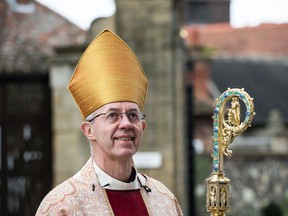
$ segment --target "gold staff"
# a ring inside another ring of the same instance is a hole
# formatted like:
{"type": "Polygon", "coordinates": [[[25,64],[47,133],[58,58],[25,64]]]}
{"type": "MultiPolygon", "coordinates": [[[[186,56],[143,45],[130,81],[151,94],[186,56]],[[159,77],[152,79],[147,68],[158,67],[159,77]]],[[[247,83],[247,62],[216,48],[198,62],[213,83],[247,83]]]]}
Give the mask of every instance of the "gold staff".
{"type": "Polygon", "coordinates": [[[210,177],[206,179],[206,203],[207,211],[211,212],[211,216],[225,216],[226,212],[228,212],[230,208],[229,191],[229,185],[230,179],[226,178],[224,172],[224,156],[231,158],[232,152],[229,148],[229,146],[237,136],[246,130],[250,126],[255,113],[253,99],[242,89],[233,88],[233,89],[228,88],[216,101],[213,118],[213,152],[212,156],[213,160],[213,171],[210,177]],[[246,113],[243,121],[241,123],[241,115],[239,99],[242,100],[246,107],[246,113]],[[226,103],[231,100],[231,108],[227,109],[226,103]]]}

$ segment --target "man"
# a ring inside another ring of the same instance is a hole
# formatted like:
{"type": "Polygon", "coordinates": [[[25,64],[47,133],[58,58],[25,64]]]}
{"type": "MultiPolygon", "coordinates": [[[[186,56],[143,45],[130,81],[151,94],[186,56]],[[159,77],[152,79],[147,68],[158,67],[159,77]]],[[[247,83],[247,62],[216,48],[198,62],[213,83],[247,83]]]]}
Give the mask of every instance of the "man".
{"type": "Polygon", "coordinates": [[[133,163],[132,157],[138,150],[146,124],[143,112],[148,86],[148,81],[144,72],[134,53],[123,40],[109,30],[104,30],[90,44],[81,58],[69,83],[68,87],[81,113],[84,120],[81,126],[82,131],[89,141],[91,150],[91,157],[81,170],[74,176],[53,189],[44,199],[38,209],[36,215],[122,215],[140,216],[153,215],[157,216],[168,215],[182,215],[181,209],[174,195],[160,182],[146,175],[138,173],[133,163]]]}

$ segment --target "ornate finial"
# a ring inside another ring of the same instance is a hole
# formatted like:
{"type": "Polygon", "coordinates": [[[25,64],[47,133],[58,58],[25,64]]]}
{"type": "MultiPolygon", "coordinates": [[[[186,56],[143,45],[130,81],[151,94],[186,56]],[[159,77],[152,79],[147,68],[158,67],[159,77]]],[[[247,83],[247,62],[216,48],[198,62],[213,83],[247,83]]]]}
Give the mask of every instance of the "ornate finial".
{"type": "Polygon", "coordinates": [[[211,176],[206,179],[207,185],[207,191],[206,198],[207,210],[211,212],[211,216],[224,216],[230,207],[229,198],[229,185],[230,179],[226,178],[224,172],[224,156],[228,157],[232,157],[232,152],[229,148],[229,146],[237,136],[245,131],[250,126],[255,113],[253,99],[242,89],[233,88],[233,89],[228,88],[216,101],[216,105],[214,111],[213,122],[213,152],[212,156],[213,160],[213,170],[211,176]],[[246,105],[246,112],[241,123],[241,109],[239,99],[246,105]],[[231,100],[231,108],[227,109],[226,103],[231,100]]]}

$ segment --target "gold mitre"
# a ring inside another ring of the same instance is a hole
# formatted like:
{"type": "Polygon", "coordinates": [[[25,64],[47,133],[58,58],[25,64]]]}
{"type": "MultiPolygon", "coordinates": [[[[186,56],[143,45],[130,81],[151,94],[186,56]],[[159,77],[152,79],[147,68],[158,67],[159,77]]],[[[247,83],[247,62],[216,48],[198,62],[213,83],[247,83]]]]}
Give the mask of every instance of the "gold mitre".
{"type": "Polygon", "coordinates": [[[126,43],[118,36],[109,30],[105,29],[92,41],[85,51],[80,59],[72,77],[68,85],[68,88],[79,108],[84,119],[96,110],[102,106],[109,103],[122,101],[133,102],[139,105],[141,111],[143,111],[145,101],[148,87],[148,80],[136,56],[126,43]]]}

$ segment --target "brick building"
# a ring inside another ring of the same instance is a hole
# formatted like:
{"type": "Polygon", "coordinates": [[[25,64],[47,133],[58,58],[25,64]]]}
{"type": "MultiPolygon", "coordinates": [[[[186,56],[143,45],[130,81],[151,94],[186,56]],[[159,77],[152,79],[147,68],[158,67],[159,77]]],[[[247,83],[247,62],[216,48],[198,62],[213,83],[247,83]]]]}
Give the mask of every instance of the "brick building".
{"type": "Polygon", "coordinates": [[[1,215],[33,215],[42,198],[51,188],[54,175],[52,154],[55,150],[53,143],[54,128],[52,128],[52,120],[51,98],[50,84],[51,79],[49,75],[50,59],[55,53],[53,47],[81,44],[85,41],[86,32],[80,29],[61,16],[32,0],[9,0],[0,2],[0,144],[1,148],[0,163],[0,207],[1,215]]]}
{"type": "MultiPolygon", "coordinates": [[[[0,194],[12,195],[13,204],[8,205],[1,197],[1,212],[7,205],[10,209],[16,209],[30,216],[40,201],[26,198],[33,192],[42,198],[48,189],[43,190],[45,184],[49,189],[71,176],[83,165],[89,156],[89,145],[79,129],[81,118],[79,112],[66,87],[78,60],[88,43],[105,27],[112,29],[124,39],[137,55],[150,81],[149,93],[145,109],[148,125],[139,153],[157,153],[160,163],[153,167],[142,166],[140,170],[162,181],[175,193],[186,215],[206,215],[203,185],[211,170],[210,165],[212,122],[211,117],[215,98],[228,87],[244,87],[257,100],[255,126],[245,141],[263,142],[267,149],[273,149],[274,140],[282,140],[282,150],[286,147],[287,118],[283,93],[286,89],[285,80],[287,49],[287,25],[265,25],[255,28],[233,29],[227,24],[219,24],[219,22],[229,22],[229,1],[208,1],[210,5],[200,1],[162,0],[158,1],[116,0],[116,13],[110,18],[94,20],[88,32],[81,30],[56,13],[33,1],[0,1],[0,25],[2,30],[0,34],[0,111],[1,141],[5,147],[1,157],[2,166],[1,177],[8,176],[7,180],[2,180],[0,194]],[[203,154],[196,157],[195,174],[193,161],[187,153],[191,147],[187,137],[193,133],[187,130],[188,115],[185,94],[185,84],[190,79],[195,80],[194,85],[195,102],[194,118],[195,138],[199,138],[207,148],[194,150],[203,154]],[[277,112],[272,111],[271,121],[266,120],[272,108],[271,104],[280,109],[285,123],[281,124],[277,112]],[[187,25],[186,32],[188,36],[184,43],[179,36],[183,18],[187,25]],[[184,65],[192,59],[193,73],[186,77],[184,65]],[[267,88],[267,82],[258,82],[260,77],[270,82],[271,88],[267,88]],[[261,100],[267,93],[272,101],[261,100]],[[270,134],[266,140],[258,139],[264,134],[270,134]],[[193,198],[194,182],[196,180],[196,197],[193,198]],[[282,92],[271,86],[281,86],[282,92]],[[183,53],[188,46],[189,54],[183,53]],[[29,181],[27,173],[32,176],[29,181]],[[33,119],[34,123],[28,120],[33,119]]],[[[254,158],[249,157],[239,143],[233,160],[227,164],[228,178],[239,179],[238,167],[250,173],[234,188],[242,193],[233,195],[236,199],[245,201],[238,205],[232,205],[234,209],[231,213],[235,215],[245,204],[254,202],[256,206],[248,205],[247,210],[252,212],[258,211],[274,197],[284,197],[278,191],[286,187],[284,180],[287,176],[285,169],[285,151],[277,150],[271,153],[272,159],[258,155],[259,164],[254,158]],[[267,175],[272,176],[273,165],[283,172],[276,172],[276,178],[281,180],[279,184],[271,184],[273,179],[267,179],[267,175]],[[252,188],[247,186],[251,180],[255,183],[259,179],[266,182],[252,188]],[[267,184],[272,192],[260,193],[267,184]],[[257,202],[258,196],[264,196],[268,199],[257,202]],[[258,169],[251,170],[251,163],[258,169]],[[270,167],[267,172],[266,165],[270,167]]]]}
{"type": "Polygon", "coordinates": [[[66,87],[78,60],[88,43],[99,31],[100,27],[109,27],[122,37],[136,53],[150,81],[149,95],[145,110],[148,116],[148,128],[140,152],[155,152],[161,163],[155,167],[150,168],[144,165],[141,170],[162,181],[175,193],[184,209],[187,208],[185,173],[186,168],[185,153],[184,104],[183,71],[183,63],[184,57],[181,51],[177,17],[179,7],[177,1],[159,1],[155,2],[123,1],[116,1],[117,9],[115,16],[101,21],[96,19],[94,27],[90,29],[86,39],[84,31],[76,27],[62,17],[34,1],[13,1],[1,2],[1,8],[4,12],[2,21],[0,74],[1,78],[1,105],[1,117],[2,139],[5,144],[1,157],[4,169],[1,169],[1,178],[7,175],[1,186],[1,211],[6,215],[14,215],[21,211],[24,215],[32,215],[45,193],[52,187],[75,174],[88,158],[90,154],[88,143],[78,128],[82,120],[78,110],[66,87]],[[8,118],[18,122],[18,129],[13,131],[13,125],[8,118]],[[16,90],[23,94],[14,93],[20,97],[11,95],[16,90]],[[14,190],[16,185],[20,192],[14,190]],[[17,109],[10,110],[14,105],[17,109]],[[18,7],[25,10],[20,12],[18,7]],[[12,135],[18,139],[11,139],[12,135]],[[34,101],[39,98],[38,104],[34,101]],[[31,196],[32,190],[35,196],[31,196]]]}
{"type": "Polygon", "coordinates": [[[288,41],[286,40],[288,32],[287,24],[265,24],[255,27],[234,29],[227,23],[204,25],[187,25],[187,37],[186,44],[189,48],[194,63],[192,79],[194,84],[195,112],[195,138],[199,151],[198,160],[197,200],[204,200],[199,202],[201,206],[197,211],[205,215],[205,195],[203,191],[203,183],[209,174],[209,167],[212,161],[208,159],[212,149],[212,118],[214,106],[213,101],[229,87],[244,88],[254,99],[256,114],[251,127],[240,137],[235,140],[231,147],[234,157],[226,160],[226,174],[231,180],[231,196],[232,202],[231,215],[260,215],[262,210],[267,206],[280,206],[283,212],[287,212],[286,204],[287,200],[286,179],[288,175],[286,171],[288,150],[288,133],[287,129],[288,123],[285,94],[287,90],[287,71],[288,41]]]}
{"type": "MultiPolygon", "coordinates": [[[[146,156],[146,162],[156,160],[161,162],[156,165],[141,165],[140,172],[144,172],[151,176],[164,182],[175,194],[184,208],[188,205],[185,190],[185,171],[186,167],[185,154],[185,123],[183,113],[185,112],[184,101],[183,72],[183,65],[184,55],[180,48],[180,40],[178,26],[174,16],[178,13],[173,1],[142,2],[138,1],[116,0],[116,6],[117,8],[114,16],[105,19],[101,18],[94,21],[89,30],[88,41],[95,37],[104,27],[109,28],[114,31],[123,38],[135,53],[139,59],[146,74],[149,80],[149,90],[144,112],[147,114],[147,127],[139,153],[146,156]]],[[[54,144],[58,149],[55,153],[55,172],[57,176],[56,183],[61,181],[71,175],[80,167],[80,160],[86,160],[89,153],[88,143],[79,128],[81,117],[77,108],[66,90],[66,86],[73,71],[73,66],[74,57],[67,61],[72,55],[72,51],[65,48],[58,48],[58,54],[52,61],[53,64],[50,71],[52,79],[52,84],[55,94],[55,101],[60,102],[53,108],[55,117],[54,128],[56,127],[54,144]],[[69,146],[70,151],[64,152],[65,145],[69,146]],[[79,155],[77,160],[73,157],[76,153],[79,155]],[[58,82],[55,78],[60,76],[62,77],[58,82]],[[69,168],[69,164],[74,164],[72,169],[69,168]],[[67,120],[63,124],[63,117],[67,120]],[[70,142],[62,142],[69,139],[70,142]]],[[[73,50],[76,57],[85,46],[73,50]]],[[[135,161],[137,167],[137,157],[135,161]]]]}

